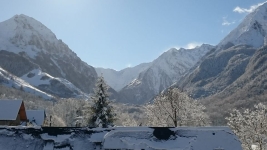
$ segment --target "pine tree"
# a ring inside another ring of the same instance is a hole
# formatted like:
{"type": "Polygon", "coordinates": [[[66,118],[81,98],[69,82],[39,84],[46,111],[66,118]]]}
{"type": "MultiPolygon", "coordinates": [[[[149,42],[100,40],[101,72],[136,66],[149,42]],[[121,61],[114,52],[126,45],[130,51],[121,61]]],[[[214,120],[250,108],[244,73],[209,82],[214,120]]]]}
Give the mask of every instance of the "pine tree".
{"type": "Polygon", "coordinates": [[[88,125],[91,127],[101,127],[106,128],[113,125],[113,123],[115,120],[115,114],[113,110],[113,108],[110,104],[109,97],[108,91],[107,93],[108,88],[107,84],[105,82],[103,76],[99,77],[96,84],[96,88],[94,90],[94,96],[91,97],[93,103],[89,108],[91,113],[92,113],[90,118],[89,119],[88,125]]]}

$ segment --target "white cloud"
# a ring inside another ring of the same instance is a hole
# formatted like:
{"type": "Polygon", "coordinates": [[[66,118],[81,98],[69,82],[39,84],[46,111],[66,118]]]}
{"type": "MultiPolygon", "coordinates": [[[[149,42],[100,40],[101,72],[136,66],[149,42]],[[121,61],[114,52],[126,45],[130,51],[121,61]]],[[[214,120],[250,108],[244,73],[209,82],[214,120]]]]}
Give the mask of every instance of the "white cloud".
{"type": "Polygon", "coordinates": [[[132,64],[130,63],[125,66],[129,67],[127,68],[132,67],[132,64]]]}
{"type": "Polygon", "coordinates": [[[204,43],[202,42],[191,42],[183,46],[178,46],[180,45],[174,46],[170,46],[172,47],[167,48],[163,51],[160,53],[160,55],[165,52],[166,52],[172,48],[174,48],[178,50],[181,48],[188,49],[192,49],[198,46],[200,46],[204,43]]]}
{"type": "Polygon", "coordinates": [[[198,42],[192,42],[190,43],[189,43],[185,46],[183,47],[186,49],[192,49],[203,44],[204,43],[198,42]]]}
{"type": "Polygon", "coordinates": [[[237,23],[235,21],[229,22],[227,19],[227,17],[223,17],[223,21],[222,25],[224,26],[228,26],[232,24],[233,24],[237,23]]]}
{"type": "Polygon", "coordinates": [[[250,6],[249,8],[244,8],[238,7],[240,6],[235,7],[233,11],[239,13],[251,13],[252,12],[257,8],[267,2],[262,2],[264,3],[259,3],[255,5],[250,6]]]}

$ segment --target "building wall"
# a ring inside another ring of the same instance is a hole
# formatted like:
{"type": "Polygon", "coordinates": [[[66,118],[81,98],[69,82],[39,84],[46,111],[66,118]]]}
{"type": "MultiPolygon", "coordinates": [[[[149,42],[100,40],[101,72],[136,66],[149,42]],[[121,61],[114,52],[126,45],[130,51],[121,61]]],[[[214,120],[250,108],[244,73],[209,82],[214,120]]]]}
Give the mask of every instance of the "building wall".
{"type": "Polygon", "coordinates": [[[20,125],[20,117],[18,114],[16,120],[0,120],[0,125],[14,126],[20,125]]]}
{"type": "Polygon", "coordinates": [[[9,125],[10,123],[10,121],[4,120],[0,120],[0,125],[9,125]]]}

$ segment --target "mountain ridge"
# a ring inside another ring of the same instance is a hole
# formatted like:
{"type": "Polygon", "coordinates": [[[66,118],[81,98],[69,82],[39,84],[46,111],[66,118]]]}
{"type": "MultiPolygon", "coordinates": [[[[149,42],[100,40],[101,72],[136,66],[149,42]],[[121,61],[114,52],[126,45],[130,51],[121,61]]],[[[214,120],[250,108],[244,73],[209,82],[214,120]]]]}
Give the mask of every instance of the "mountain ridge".
{"type": "Polygon", "coordinates": [[[176,81],[189,69],[198,62],[198,60],[210,50],[215,47],[207,44],[203,44],[202,46],[197,47],[193,49],[187,50],[182,48],[178,50],[174,48],[170,49],[170,50],[165,52],[152,62],[150,67],[140,73],[137,78],[133,80],[120,91],[119,90],[119,94],[124,96],[127,99],[120,102],[128,103],[143,104],[150,101],[156,95],[166,88],[170,86],[176,81]]]}

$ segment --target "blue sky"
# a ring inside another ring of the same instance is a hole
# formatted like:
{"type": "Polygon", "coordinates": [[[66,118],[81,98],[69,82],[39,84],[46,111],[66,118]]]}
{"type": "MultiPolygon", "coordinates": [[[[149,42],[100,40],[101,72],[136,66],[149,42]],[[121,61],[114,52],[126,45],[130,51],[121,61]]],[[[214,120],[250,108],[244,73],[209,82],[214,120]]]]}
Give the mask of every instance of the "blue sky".
{"type": "Polygon", "coordinates": [[[6,1],[2,0],[0,3],[0,22],[8,19],[17,14],[24,14],[34,18],[44,24],[56,34],[57,38],[61,39],[84,61],[93,66],[98,67],[110,68],[118,70],[145,62],[149,62],[155,59],[162,53],[172,47],[181,47],[190,48],[203,43],[215,45],[240,23],[241,20],[259,4],[264,0],[166,0],[71,0],[10,0],[6,1]]]}

